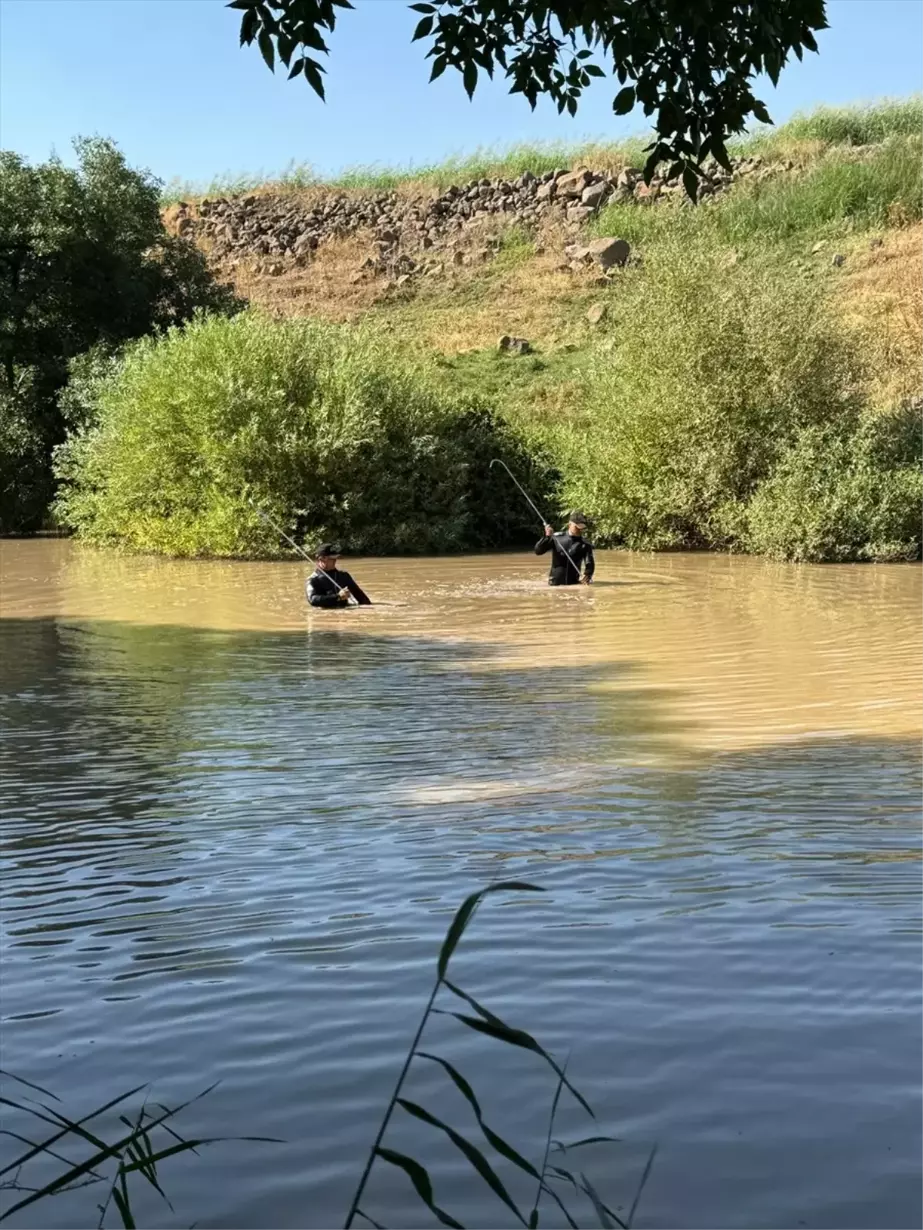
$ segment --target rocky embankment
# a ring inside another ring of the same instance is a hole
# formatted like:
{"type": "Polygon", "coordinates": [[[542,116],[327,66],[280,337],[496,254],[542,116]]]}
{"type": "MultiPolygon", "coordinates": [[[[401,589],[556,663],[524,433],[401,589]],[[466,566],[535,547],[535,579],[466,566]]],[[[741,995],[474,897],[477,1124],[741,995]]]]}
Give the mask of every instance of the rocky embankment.
{"type": "MultiPolygon", "coordinates": [[[[440,273],[447,265],[490,259],[497,247],[497,236],[504,227],[515,224],[535,231],[551,221],[575,232],[609,202],[653,203],[682,196],[682,183],[664,169],[647,185],[639,169],[631,167],[604,174],[584,167],[573,170],[557,170],[540,177],[527,171],[515,179],[483,179],[440,191],[380,193],[353,191],[262,192],[172,206],[167,219],[177,232],[201,244],[215,262],[233,268],[244,262],[262,275],[279,276],[293,266],[308,265],[319,245],[361,232],[369,236],[374,252],[355,273],[356,280],[384,273],[400,283],[413,276],[440,273]]],[[[702,176],[700,192],[704,198],[726,190],[737,177],[760,178],[793,169],[791,163],[768,163],[758,156],[734,161],[731,174],[714,164],[702,176]]],[[[624,243],[615,260],[599,259],[599,253],[572,246],[566,250],[570,263],[597,260],[604,270],[629,258],[624,243]]]]}

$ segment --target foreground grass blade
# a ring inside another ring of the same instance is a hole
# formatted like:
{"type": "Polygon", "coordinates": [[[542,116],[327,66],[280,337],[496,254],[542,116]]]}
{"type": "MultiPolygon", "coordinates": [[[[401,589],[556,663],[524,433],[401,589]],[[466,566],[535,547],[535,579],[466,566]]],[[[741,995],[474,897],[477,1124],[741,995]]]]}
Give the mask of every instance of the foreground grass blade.
{"type": "Polygon", "coordinates": [[[602,1226],[603,1230],[616,1230],[616,1226],[621,1230],[627,1230],[626,1224],[610,1209],[605,1204],[585,1174],[581,1172],[580,1176],[584,1192],[588,1195],[593,1204],[594,1208],[602,1226]]]}
{"type": "Polygon", "coordinates": [[[42,1087],[12,1073],[7,1070],[0,1068],[0,1077],[10,1079],[58,1102],[61,1100],[50,1091],[42,1087]]]}
{"type": "Polygon", "coordinates": [[[485,896],[491,893],[505,891],[542,892],[546,890],[530,883],[515,881],[507,881],[490,885],[469,896],[458,909],[448,930],[439,953],[437,969],[439,978],[444,979],[449,962],[475,910],[485,896]]]}
{"type": "Polygon", "coordinates": [[[463,1154],[484,1181],[511,1210],[523,1226],[527,1226],[527,1221],[510,1196],[505,1187],[481,1151],[453,1128],[417,1104],[400,1097],[398,1104],[418,1119],[442,1130],[463,1154]]]}
{"type": "MultiPolygon", "coordinates": [[[[12,1162],[0,1171],[0,1178],[23,1165],[41,1152],[47,1152],[49,1148],[65,1137],[75,1132],[82,1136],[82,1125],[122,1103],[146,1087],[142,1084],[110,1101],[77,1121],[71,1121],[59,1115],[50,1108],[43,1108],[47,1113],[43,1114],[33,1108],[4,1097],[0,1097],[0,1103],[21,1110],[56,1126],[61,1122],[66,1125],[52,1136],[12,1162]]],[[[9,1214],[1,1213],[0,1221],[9,1214]]]]}
{"type": "Polygon", "coordinates": [[[448,1012],[443,1015],[451,1015],[474,1030],[542,1056],[555,1072],[563,1081],[566,1088],[591,1117],[595,1118],[595,1114],[586,1100],[572,1084],[563,1075],[561,1068],[542,1046],[526,1031],[515,1029],[502,1022],[496,1023],[492,1020],[482,1019],[455,1012],[448,1012]]]}
{"type": "Polygon", "coordinates": [[[357,1209],[357,1215],[361,1217],[371,1225],[376,1230],[386,1230],[383,1226],[368,1215],[364,1213],[361,1209],[357,1209]]]}
{"type": "Polygon", "coordinates": [[[478,1101],[469,1083],[453,1065],[441,1057],[419,1051],[417,1057],[430,1060],[442,1066],[469,1103],[486,1138],[496,1151],[538,1181],[541,1177],[535,1167],[507,1142],[489,1127],[485,1121],[478,1101]]]}
{"type": "Polygon", "coordinates": [[[405,1171],[410,1178],[419,1196],[442,1224],[452,1230],[465,1230],[462,1225],[434,1203],[432,1186],[427,1170],[419,1163],[406,1155],[379,1146],[376,1150],[376,1156],[405,1171]]]}
{"type": "MultiPolygon", "coordinates": [[[[86,1161],[73,1167],[59,1177],[9,1208],[0,1213],[0,1221],[4,1220],[14,1213],[44,1197],[60,1190],[75,1180],[95,1171],[101,1162],[114,1158],[121,1162],[121,1155],[129,1143],[134,1141],[135,1136],[132,1132],[110,1145],[107,1145],[86,1161]]],[[[214,1083],[207,1089],[181,1105],[174,1111],[166,1112],[161,1116],[153,1118],[148,1125],[149,1130],[202,1098],[215,1087],[214,1083]]],[[[81,1137],[86,1135],[79,1124],[86,1121],[86,1116],[84,1120],[74,1123],[72,1129],[67,1129],[52,1140],[56,1141],[69,1130],[75,1130],[81,1137]]],[[[132,1094],[127,1094],[108,1103],[109,1107],[117,1104],[132,1094]]],[[[145,1087],[140,1085],[133,1093],[145,1087]]]]}
{"type": "Polygon", "coordinates": [[[656,1143],[652,1148],[636,1193],[628,1215],[627,1224],[630,1227],[633,1223],[634,1216],[638,1206],[643,1191],[652,1169],[658,1147],[656,1143]]]}

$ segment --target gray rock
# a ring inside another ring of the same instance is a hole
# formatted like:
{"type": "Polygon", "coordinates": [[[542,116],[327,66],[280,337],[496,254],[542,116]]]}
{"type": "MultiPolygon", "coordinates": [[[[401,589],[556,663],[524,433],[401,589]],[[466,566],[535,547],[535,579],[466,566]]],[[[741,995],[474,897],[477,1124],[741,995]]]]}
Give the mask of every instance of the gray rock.
{"type": "Polygon", "coordinates": [[[595,210],[590,206],[580,204],[568,207],[566,211],[566,220],[570,223],[579,225],[587,221],[594,214],[595,210]]]}
{"type": "Polygon", "coordinates": [[[591,241],[585,245],[576,245],[567,250],[575,262],[596,263],[605,270],[617,266],[624,266],[629,259],[631,252],[630,245],[623,239],[611,237],[603,237],[591,241]]]}
{"type": "Polygon", "coordinates": [[[583,206],[593,209],[598,208],[610,193],[610,186],[604,179],[585,188],[581,196],[581,202],[583,206]]]}
{"type": "Polygon", "coordinates": [[[499,339],[498,349],[504,352],[519,355],[524,355],[531,352],[531,347],[529,342],[525,339],[505,335],[499,339]]]}
{"type": "Polygon", "coordinates": [[[835,267],[841,267],[845,264],[846,256],[839,253],[833,256],[832,261],[832,265],[835,267]]]}
{"type": "Polygon", "coordinates": [[[592,179],[591,173],[585,170],[582,170],[563,175],[556,181],[556,192],[559,197],[574,198],[579,198],[592,179]]]}
{"type": "Polygon", "coordinates": [[[605,319],[607,312],[607,306],[603,303],[596,303],[589,308],[586,314],[587,321],[592,325],[598,324],[605,319]]]}

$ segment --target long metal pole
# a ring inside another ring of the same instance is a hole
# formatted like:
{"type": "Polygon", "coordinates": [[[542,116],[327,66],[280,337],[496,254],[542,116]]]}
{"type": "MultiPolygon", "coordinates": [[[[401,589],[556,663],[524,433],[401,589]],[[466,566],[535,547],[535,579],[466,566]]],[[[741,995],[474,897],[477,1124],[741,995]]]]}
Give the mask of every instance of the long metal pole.
{"type": "MultiPolygon", "coordinates": [[[[506,463],[500,459],[495,459],[490,462],[490,469],[496,464],[500,464],[504,468],[515,485],[541,522],[543,529],[546,525],[550,524],[518,481],[506,463]]],[[[575,570],[579,582],[580,578],[580,570],[578,566],[566,551],[556,543],[553,534],[551,540],[553,547],[557,545],[559,551],[575,570]]]]}
{"type": "MultiPolygon", "coordinates": [[[[262,510],[251,500],[250,503],[256,513],[265,521],[283,538],[287,541],[292,548],[306,559],[312,566],[317,567],[317,562],[292,539],[262,510]]],[[[348,594],[347,605],[359,605],[358,601],[352,593],[347,590],[348,594]]],[[[336,585],[332,578],[329,578],[332,584],[336,585]]],[[[325,569],[319,569],[320,572],[325,573],[325,569]]]]}

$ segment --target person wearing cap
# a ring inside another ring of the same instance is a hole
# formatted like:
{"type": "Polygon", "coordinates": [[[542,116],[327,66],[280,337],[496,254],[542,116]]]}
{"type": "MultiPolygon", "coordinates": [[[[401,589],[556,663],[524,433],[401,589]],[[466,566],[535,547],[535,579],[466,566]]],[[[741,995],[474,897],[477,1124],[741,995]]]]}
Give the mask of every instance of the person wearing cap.
{"type": "Polygon", "coordinates": [[[588,521],[582,512],[573,509],[568,515],[568,526],[565,532],[556,533],[551,525],[545,524],[545,536],[535,545],[535,555],[541,555],[551,551],[552,555],[548,584],[554,586],[592,583],[595,567],[595,563],[592,544],[583,536],[588,521]]]}
{"type": "Polygon", "coordinates": [[[371,605],[371,600],[359,586],[348,572],[338,569],[337,565],[340,552],[340,548],[329,542],[320,545],[315,552],[316,569],[306,581],[306,594],[309,604],[313,607],[333,609],[343,608],[348,604],[351,595],[359,605],[371,605]]]}

